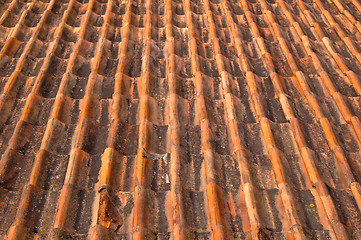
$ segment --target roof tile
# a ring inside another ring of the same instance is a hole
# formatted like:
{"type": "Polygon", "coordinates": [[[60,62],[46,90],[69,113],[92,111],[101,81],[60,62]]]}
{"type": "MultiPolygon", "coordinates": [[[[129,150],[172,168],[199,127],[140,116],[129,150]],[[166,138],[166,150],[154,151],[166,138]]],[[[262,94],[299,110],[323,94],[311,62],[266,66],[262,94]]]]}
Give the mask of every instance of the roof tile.
{"type": "Polygon", "coordinates": [[[360,239],[361,206],[360,175],[361,124],[359,119],[361,66],[361,4],[356,0],[294,0],[244,0],[240,1],[216,0],[3,0],[0,4],[0,178],[0,236],[9,239],[42,238],[141,239],[277,239],[285,238],[360,239]]]}

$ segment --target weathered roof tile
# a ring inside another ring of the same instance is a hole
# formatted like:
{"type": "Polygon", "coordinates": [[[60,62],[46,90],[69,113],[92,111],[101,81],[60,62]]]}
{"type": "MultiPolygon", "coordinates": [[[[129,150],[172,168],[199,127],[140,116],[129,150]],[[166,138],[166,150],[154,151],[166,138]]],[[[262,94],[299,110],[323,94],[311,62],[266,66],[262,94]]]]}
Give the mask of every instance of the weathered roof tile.
{"type": "Polygon", "coordinates": [[[9,239],[41,238],[142,239],[250,239],[309,238],[360,239],[361,207],[360,173],[361,127],[360,117],[361,69],[361,6],[358,1],[330,0],[231,1],[227,0],[3,0],[0,4],[0,179],[0,236],[9,239]]]}

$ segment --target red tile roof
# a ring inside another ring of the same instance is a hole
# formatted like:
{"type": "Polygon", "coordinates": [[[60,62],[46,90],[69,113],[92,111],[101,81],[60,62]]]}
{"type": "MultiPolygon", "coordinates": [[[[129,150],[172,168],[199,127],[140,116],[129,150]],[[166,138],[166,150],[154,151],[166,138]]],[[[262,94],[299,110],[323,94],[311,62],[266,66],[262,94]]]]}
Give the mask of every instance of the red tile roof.
{"type": "Polygon", "coordinates": [[[361,5],[359,0],[159,0],[61,0],[0,0],[0,153],[0,236],[6,239],[60,239],[64,238],[89,239],[361,239],[361,79],[361,5]]]}

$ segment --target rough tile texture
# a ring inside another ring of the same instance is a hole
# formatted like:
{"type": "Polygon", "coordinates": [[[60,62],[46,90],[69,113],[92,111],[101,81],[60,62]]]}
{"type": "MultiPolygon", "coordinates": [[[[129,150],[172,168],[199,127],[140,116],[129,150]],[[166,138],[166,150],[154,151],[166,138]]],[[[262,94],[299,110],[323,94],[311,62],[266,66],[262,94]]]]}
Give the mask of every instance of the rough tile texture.
{"type": "Polygon", "coordinates": [[[162,239],[361,239],[361,97],[361,5],[359,0],[84,0],[1,0],[0,9],[0,237],[7,239],[162,239]]]}

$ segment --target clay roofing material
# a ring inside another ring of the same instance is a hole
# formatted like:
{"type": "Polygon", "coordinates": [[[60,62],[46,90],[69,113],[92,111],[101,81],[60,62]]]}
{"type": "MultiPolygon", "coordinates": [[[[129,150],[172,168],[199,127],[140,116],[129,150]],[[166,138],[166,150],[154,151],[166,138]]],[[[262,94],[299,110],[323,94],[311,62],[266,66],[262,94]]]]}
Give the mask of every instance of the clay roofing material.
{"type": "Polygon", "coordinates": [[[234,239],[361,239],[361,79],[361,3],[357,0],[84,0],[0,0],[0,153],[0,237],[6,239],[234,239]]]}

